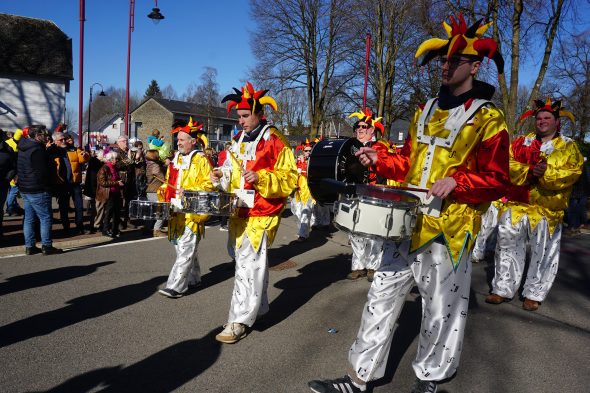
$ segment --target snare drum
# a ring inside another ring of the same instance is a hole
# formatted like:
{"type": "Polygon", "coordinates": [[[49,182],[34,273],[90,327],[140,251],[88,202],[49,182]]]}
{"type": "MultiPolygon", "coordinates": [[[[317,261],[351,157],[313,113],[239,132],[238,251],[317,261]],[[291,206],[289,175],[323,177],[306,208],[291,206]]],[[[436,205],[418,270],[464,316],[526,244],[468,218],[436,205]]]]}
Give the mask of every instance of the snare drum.
{"type": "Polygon", "coordinates": [[[184,191],[182,199],[182,211],[186,213],[201,214],[220,216],[230,216],[233,214],[235,201],[235,195],[231,193],[223,192],[188,191],[184,191]]]}
{"type": "Polygon", "coordinates": [[[334,204],[334,225],[345,232],[368,237],[396,241],[401,241],[411,238],[416,221],[420,202],[420,198],[410,193],[385,186],[357,185],[357,196],[353,198],[342,198],[334,204]]]}
{"type": "Polygon", "coordinates": [[[368,178],[368,169],[362,165],[355,154],[363,145],[355,138],[349,138],[347,139],[331,139],[323,140],[315,144],[310,155],[307,171],[308,183],[313,198],[321,204],[330,204],[335,202],[338,198],[338,192],[333,185],[326,182],[325,179],[345,183],[366,183],[368,178]]]}
{"type": "Polygon", "coordinates": [[[169,218],[170,202],[163,202],[143,200],[131,200],[129,207],[129,216],[132,218],[147,220],[165,220],[169,218]]]}

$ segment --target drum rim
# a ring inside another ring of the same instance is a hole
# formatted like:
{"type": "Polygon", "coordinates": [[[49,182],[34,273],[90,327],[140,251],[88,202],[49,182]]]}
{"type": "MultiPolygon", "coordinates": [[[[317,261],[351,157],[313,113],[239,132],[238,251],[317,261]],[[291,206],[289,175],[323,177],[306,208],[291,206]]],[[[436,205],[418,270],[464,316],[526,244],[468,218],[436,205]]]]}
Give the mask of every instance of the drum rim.
{"type": "Polygon", "coordinates": [[[399,242],[412,239],[412,235],[413,227],[410,235],[402,236],[394,236],[388,237],[371,234],[360,231],[352,231],[338,223],[336,221],[332,222],[337,229],[349,234],[376,239],[386,240],[395,242],[399,242]]]}

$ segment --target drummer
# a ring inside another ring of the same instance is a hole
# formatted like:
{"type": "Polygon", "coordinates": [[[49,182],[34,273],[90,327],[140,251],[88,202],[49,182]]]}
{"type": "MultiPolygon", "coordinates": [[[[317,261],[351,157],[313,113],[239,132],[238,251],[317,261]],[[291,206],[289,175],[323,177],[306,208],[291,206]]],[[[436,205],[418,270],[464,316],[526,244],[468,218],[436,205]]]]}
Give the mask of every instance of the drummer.
{"type": "MultiPolygon", "coordinates": [[[[383,240],[350,233],[349,238],[353,253],[351,267],[351,272],[347,275],[347,279],[352,280],[357,280],[366,276],[369,282],[373,281],[375,270],[379,267],[383,253],[383,240]]],[[[360,141],[364,146],[371,147],[377,150],[388,150],[389,147],[387,141],[377,138],[377,131],[383,136],[384,126],[380,122],[381,118],[374,118],[370,109],[366,108],[360,112],[354,112],[348,118],[354,117],[358,118],[353,127],[356,139],[360,141]]],[[[378,179],[377,173],[371,168],[369,168],[369,177],[367,183],[372,184],[383,183],[383,179],[378,179]]]]}
{"type": "Polygon", "coordinates": [[[266,95],[266,90],[255,90],[249,81],[241,90],[233,89],[237,92],[224,97],[223,102],[228,102],[227,110],[236,109],[242,131],[234,137],[232,147],[228,153],[230,157],[220,169],[215,169],[212,173],[213,184],[218,184],[225,190],[237,195],[239,208],[236,216],[230,218],[229,227],[230,239],[234,245],[236,264],[234,287],[230,307],[228,321],[223,330],[216,336],[216,340],[225,343],[234,343],[244,338],[257,318],[267,312],[269,308],[267,296],[268,274],[267,248],[271,245],[276,235],[287,197],[293,192],[297,183],[297,167],[288,141],[275,127],[268,124],[263,111],[264,105],[269,105],[276,111],[277,107],[274,99],[266,95]]]}
{"type": "Polygon", "coordinates": [[[292,212],[298,221],[298,230],[296,242],[305,242],[308,238],[310,233],[313,208],[316,203],[311,194],[307,181],[307,171],[308,163],[312,147],[308,140],[306,140],[302,149],[300,149],[300,153],[297,157],[297,164],[298,177],[297,186],[290,204],[292,212]]]}
{"type": "Polygon", "coordinates": [[[361,392],[367,389],[366,383],[383,377],[397,321],[410,289],[417,284],[422,300],[422,316],[417,355],[412,364],[416,377],[411,393],[436,392],[438,383],[453,376],[458,368],[469,301],[471,272],[470,249],[479,228],[480,218],[490,202],[503,196],[509,183],[509,138],[502,112],[489,101],[494,93],[493,86],[474,79],[485,55],[495,61],[499,73],[503,73],[503,61],[492,38],[481,38],[491,24],[480,26],[480,20],[469,28],[460,14],[457,19],[451,18],[452,26],[444,23],[448,40],[429,39],[418,48],[416,57],[424,56],[421,66],[436,57],[441,68],[442,85],[437,96],[416,111],[404,146],[399,155],[364,147],[357,153],[362,164],[373,168],[379,175],[402,182],[402,186],[429,189],[423,202],[430,204],[430,197],[435,197],[434,202],[443,202],[439,213],[419,214],[412,239],[399,243],[386,242],[383,259],[369,291],[357,337],[348,353],[349,366],[347,375],[341,379],[309,382],[313,392],[361,392]]]}
{"type": "MultiPolygon", "coordinates": [[[[171,134],[177,134],[178,150],[167,169],[165,182],[158,190],[159,199],[171,203],[172,211],[182,209],[181,201],[184,191],[213,191],[214,189],[210,179],[211,165],[208,159],[197,151],[202,151],[206,143],[201,134],[203,125],[193,121],[189,124],[176,122],[171,134]]],[[[169,220],[168,231],[168,237],[175,246],[176,259],[168,278],[166,286],[158,291],[162,295],[171,298],[180,298],[191,287],[199,287],[201,279],[197,251],[198,244],[205,231],[204,223],[208,217],[207,215],[185,213],[177,211],[172,214],[169,220]]]]}

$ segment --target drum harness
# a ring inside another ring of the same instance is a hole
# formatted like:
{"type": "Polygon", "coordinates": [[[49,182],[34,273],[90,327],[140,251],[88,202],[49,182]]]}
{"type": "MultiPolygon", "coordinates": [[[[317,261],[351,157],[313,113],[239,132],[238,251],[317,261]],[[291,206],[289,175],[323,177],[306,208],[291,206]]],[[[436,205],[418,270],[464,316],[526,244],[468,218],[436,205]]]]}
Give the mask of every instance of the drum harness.
{"type": "MultiPolygon", "coordinates": [[[[231,150],[238,158],[242,160],[242,174],[246,169],[247,161],[252,161],[256,159],[256,149],[259,142],[270,127],[267,123],[261,130],[256,138],[253,142],[246,142],[244,149],[244,153],[242,153],[240,148],[243,142],[244,137],[246,133],[242,132],[237,143],[232,146],[231,150]]],[[[244,177],[240,175],[240,188],[234,192],[239,199],[245,198],[247,194],[251,194],[252,204],[253,202],[254,194],[254,190],[248,190],[244,189],[245,183],[244,177]]],[[[253,207],[252,205],[247,207],[253,207]]]]}
{"type": "Polygon", "coordinates": [[[432,166],[432,162],[436,147],[441,147],[449,150],[453,145],[459,133],[465,124],[469,122],[477,110],[486,105],[494,105],[491,101],[480,99],[475,99],[467,111],[463,105],[449,110],[449,116],[445,123],[445,129],[450,130],[450,134],[445,138],[435,136],[425,135],[424,130],[425,126],[430,118],[432,110],[438,107],[437,102],[439,98],[432,98],[426,104],[417,122],[417,142],[429,145],[424,162],[424,165],[419,186],[421,188],[427,188],[427,183],[429,179],[432,166]]]}

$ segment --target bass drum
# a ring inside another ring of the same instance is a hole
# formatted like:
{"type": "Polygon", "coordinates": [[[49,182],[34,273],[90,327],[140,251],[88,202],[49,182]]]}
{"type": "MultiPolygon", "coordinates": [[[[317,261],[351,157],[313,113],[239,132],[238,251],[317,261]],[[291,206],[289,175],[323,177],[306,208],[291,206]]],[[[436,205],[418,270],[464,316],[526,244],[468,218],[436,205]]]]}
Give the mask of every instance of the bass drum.
{"type": "Polygon", "coordinates": [[[312,149],[309,159],[307,171],[308,184],[312,195],[315,200],[322,204],[333,204],[339,197],[338,189],[332,185],[334,181],[359,184],[366,183],[368,178],[368,169],[361,164],[355,154],[364,145],[355,138],[348,138],[346,139],[329,139],[318,142],[312,149]]]}

